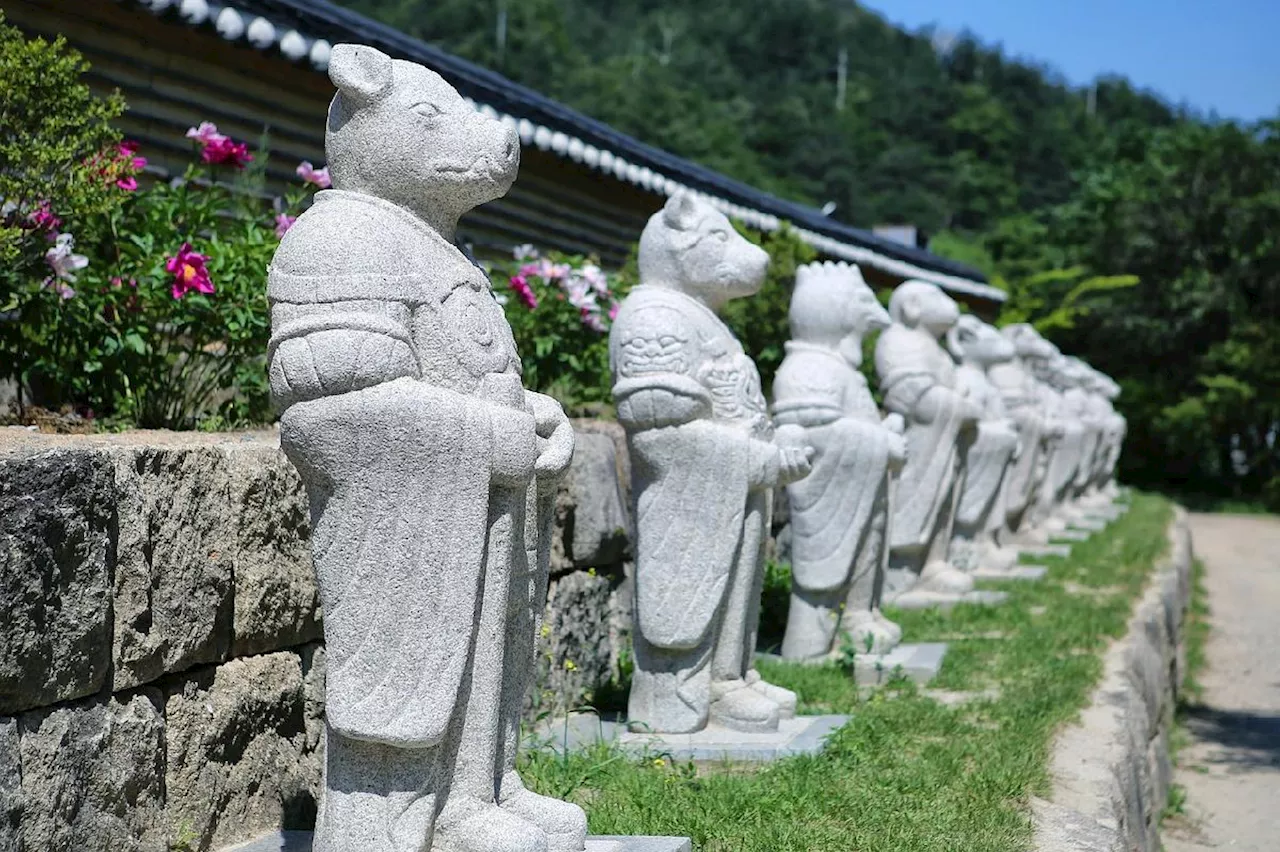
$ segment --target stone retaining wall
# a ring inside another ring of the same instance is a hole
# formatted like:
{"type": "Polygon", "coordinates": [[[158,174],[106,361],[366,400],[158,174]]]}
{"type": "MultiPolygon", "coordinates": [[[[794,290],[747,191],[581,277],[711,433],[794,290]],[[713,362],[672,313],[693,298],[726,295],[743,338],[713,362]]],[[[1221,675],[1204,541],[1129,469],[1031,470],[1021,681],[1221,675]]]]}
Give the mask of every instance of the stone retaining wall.
{"type": "MultiPolygon", "coordinates": [[[[300,481],[270,432],[212,435],[142,432],[86,437],[46,436],[12,429],[0,431],[0,852],[208,850],[282,826],[311,827],[320,777],[324,663],[320,610],[309,559],[309,515],[300,481]]],[[[630,528],[625,490],[629,477],[623,434],[616,424],[582,421],[574,463],[558,497],[551,586],[531,714],[582,704],[616,675],[630,620],[626,578],[630,528]]]]}
{"type": "Polygon", "coordinates": [[[1185,510],[1178,508],[1170,530],[1171,552],[1160,566],[1131,619],[1126,637],[1113,645],[1104,659],[1104,677],[1078,723],[1062,732],[1055,743],[1051,767],[1054,784],[1052,801],[1037,800],[1032,803],[1036,827],[1036,849],[1042,852],[1157,852],[1160,848],[1158,829],[1160,816],[1167,802],[1172,773],[1169,740],[1177,697],[1185,674],[1184,631],[1191,592],[1192,544],[1185,510]]]}

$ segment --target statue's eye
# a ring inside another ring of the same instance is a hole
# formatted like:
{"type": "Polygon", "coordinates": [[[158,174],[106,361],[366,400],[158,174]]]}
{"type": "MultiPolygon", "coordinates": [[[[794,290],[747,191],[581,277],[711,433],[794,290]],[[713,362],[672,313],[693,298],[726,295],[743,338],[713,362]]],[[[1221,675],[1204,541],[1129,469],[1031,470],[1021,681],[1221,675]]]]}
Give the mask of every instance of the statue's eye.
{"type": "Polygon", "coordinates": [[[439,115],[443,112],[440,107],[433,103],[429,102],[421,102],[411,107],[411,111],[420,116],[426,118],[430,118],[439,115]]]}

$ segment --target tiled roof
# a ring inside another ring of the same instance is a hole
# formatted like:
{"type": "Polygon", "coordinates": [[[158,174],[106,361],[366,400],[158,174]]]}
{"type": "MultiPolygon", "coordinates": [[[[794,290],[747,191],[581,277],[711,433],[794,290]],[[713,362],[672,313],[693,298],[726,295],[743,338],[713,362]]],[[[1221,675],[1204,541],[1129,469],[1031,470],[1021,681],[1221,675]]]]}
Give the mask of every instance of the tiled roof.
{"type": "Polygon", "coordinates": [[[129,0],[158,14],[173,14],[190,26],[211,28],[227,41],[242,41],[262,51],[274,51],[290,60],[326,72],[332,43],[360,41],[392,55],[422,63],[442,75],[480,110],[516,127],[522,141],[663,196],[689,190],[734,218],[760,230],[773,230],[788,220],[803,239],[826,254],[904,277],[934,282],[947,290],[1002,302],[1005,292],[986,284],[983,274],[974,268],[830,219],[815,208],[782,199],[643,142],[497,74],[352,11],[320,0],[129,0]]]}

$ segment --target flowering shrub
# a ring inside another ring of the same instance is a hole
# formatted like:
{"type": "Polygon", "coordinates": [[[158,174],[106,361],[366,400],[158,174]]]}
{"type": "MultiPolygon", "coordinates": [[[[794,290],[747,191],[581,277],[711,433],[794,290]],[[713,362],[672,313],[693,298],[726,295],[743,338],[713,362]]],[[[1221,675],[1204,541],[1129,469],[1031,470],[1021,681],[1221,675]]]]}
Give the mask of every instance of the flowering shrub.
{"type": "Polygon", "coordinates": [[[146,164],[129,142],[118,146],[114,159],[113,186],[124,197],[92,227],[82,218],[61,220],[57,210],[40,208],[40,225],[52,239],[44,253],[44,278],[31,276],[16,289],[22,357],[18,368],[39,402],[49,407],[70,406],[122,424],[172,428],[266,422],[271,418],[264,362],[270,327],[265,282],[270,257],[307,196],[306,186],[321,186],[324,172],[304,163],[298,170],[306,183],[270,209],[260,201],[263,160],[207,122],[188,131],[197,160],[181,178],[143,188],[124,180],[146,164]]]}
{"type": "Polygon", "coordinates": [[[515,248],[512,261],[494,265],[491,272],[495,294],[503,304],[522,358],[526,386],[557,398],[572,415],[602,414],[609,409],[611,384],[608,357],[608,330],[625,289],[616,275],[613,280],[591,259],[554,253],[544,256],[528,245],[515,248]]]}

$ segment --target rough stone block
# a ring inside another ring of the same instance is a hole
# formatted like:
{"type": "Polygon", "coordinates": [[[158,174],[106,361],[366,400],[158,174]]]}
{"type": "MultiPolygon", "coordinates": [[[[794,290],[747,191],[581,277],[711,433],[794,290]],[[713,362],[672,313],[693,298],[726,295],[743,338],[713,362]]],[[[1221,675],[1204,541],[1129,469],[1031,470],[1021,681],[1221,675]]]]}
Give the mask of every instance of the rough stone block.
{"type": "Polygon", "coordinates": [[[0,460],[0,712],[9,714],[94,693],[103,685],[110,663],[110,589],[111,529],[114,511],[112,466],[102,454],[93,451],[61,450],[0,460]]]}
{"type": "Polygon", "coordinates": [[[114,688],[118,690],[150,682],[164,674],[225,659],[230,647],[232,611],[232,568],[235,522],[225,455],[215,447],[138,446],[114,450],[119,526],[115,579],[114,688]]]}
{"type": "Polygon", "coordinates": [[[576,571],[553,579],[550,584],[546,610],[539,640],[538,660],[539,672],[533,694],[529,698],[538,712],[546,710],[565,710],[578,705],[598,686],[609,681],[615,656],[610,614],[619,577],[589,571],[576,571]]]}
{"type": "Polygon", "coordinates": [[[0,852],[22,852],[21,829],[22,799],[18,725],[15,718],[0,717],[0,852]]]}
{"type": "Polygon", "coordinates": [[[557,514],[563,542],[552,569],[560,571],[573,567],[599,567],[620,563],[625,557],[629,546],[631,525],[625,496],[621,485],[615,440],[608,435],[593,431],[577,433],[575,440],[575,452],[569,471],[561,483],[557,500],[557,514]]]}
{"type": "Polygon", "coordinates": [[[28,712],[20,717],[21,788],[23,797],[22,834],[24,850],[111,850],[115,852],[162,852],[169,848],[162,811],[164,791],[164,723],[158,690],[144,690],[28,712]]]}
{"type": "Polygon", "coordinates": [[[320,772],[317,752],[308,748],[307,698],[300,658],[290,651],[237,659],[213,669],[201,669],[193,678],[171,690],[166,698],[168,820],[185,834],[193,850],[206,850],[245,840],[281,826],[291,828],[311,825],[316,813],[314,793],[320,772]]]}
{"type": "Polygon", "coordinates": [[[237,656],[275,651],[320,639],[319,600],[309,547],[310,522],[306,493],[295,469],[276,447],[259,444],[226,447],[230,470],[231,518],[235,531],[233,558],[234,604],[232,655],[237,656]]]}

